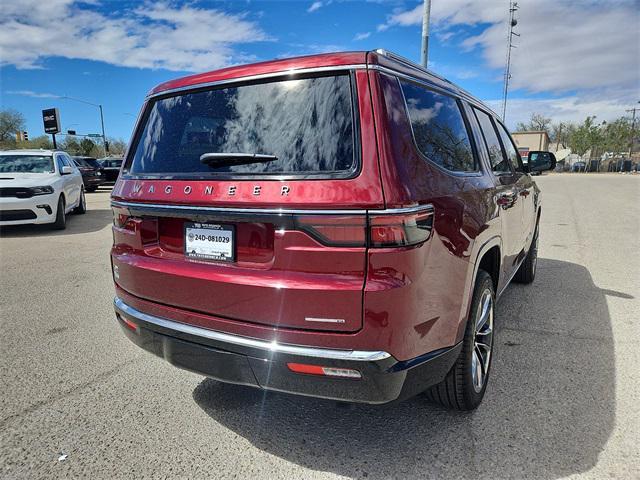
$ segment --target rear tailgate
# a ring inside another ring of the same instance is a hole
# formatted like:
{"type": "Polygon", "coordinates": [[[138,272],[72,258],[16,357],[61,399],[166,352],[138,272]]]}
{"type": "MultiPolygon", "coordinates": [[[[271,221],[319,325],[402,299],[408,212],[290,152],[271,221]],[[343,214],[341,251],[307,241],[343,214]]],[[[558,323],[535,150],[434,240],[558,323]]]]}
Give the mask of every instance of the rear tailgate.
{"type": "MultiPolygon", "coordinates": [[[[226,178],[171,175],[142,175],[136,171],[136,157],[129,161],[112,194],[114,215],[114,244],[112,255],[115,281],[121,288],[141,298],[215,316],[277,327],[352,332],[361,328],[363,289],[366,273],[366,209],[382,209],[384,204],[379,177],[366,71],[362,70],[348,76],[353,100],[353,153],[356,163],[343,172],[314,175],[252,175],[250,170],[259,167],[249,164],[242,173],[226,172],[226,178]],[[199,258],[184,250],[188,235],[221,241],[232,236],[232,255],[226,258],[199,258]]],[[[200,132],[208,123],[203,119],[186,122],[190,130],[181,134],[182,141],[209,142],[208,136],[200,132]]],[[[310,119],[322,118],[322,112],[310,112],[310,119]]],[[[138,134],[138,143],[144,143],[145,130],[138,134]]],[[[323,139],[326,149],[330,149],[331,136],[323,139]]]]}

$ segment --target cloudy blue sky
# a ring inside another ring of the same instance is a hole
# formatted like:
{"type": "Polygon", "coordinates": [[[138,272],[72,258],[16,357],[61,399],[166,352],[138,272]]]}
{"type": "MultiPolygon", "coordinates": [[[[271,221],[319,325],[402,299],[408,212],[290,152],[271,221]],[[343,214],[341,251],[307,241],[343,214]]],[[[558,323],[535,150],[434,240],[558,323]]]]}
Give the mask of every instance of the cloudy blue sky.
{"type": "MultiPolygon", "coordinates": [[[[16,108],[26,115],[30,136],[43,134],[40,115],[41,108],[59,107],[63,126],[84,133],[99,132],[99,116],[94,107],[58,97],[71,96],[104,105],[107,135],[128,140],[141,100],[154,85],[171,78],[230,65],[283,57],[333,51],[384,48],[419,61],[422,3],[413,0],[335,1],[236,1],[140,2],[113,0],[23,0],[3,3],[0,18],[0,102],[3,108],[16,108]]],[[[506,120],[510,126],[539,111],[558,120],[580,120],[593,113],[602,121],[618,117],[640,100],[640,5],[639,1],[607,0],[524,0],[520,2],[517,48],[513,52],[511,99],[506,120]]],[[[455,82],[498,109],[506,50],[508,0],[432,0],[431,68],[455,82]]]]}

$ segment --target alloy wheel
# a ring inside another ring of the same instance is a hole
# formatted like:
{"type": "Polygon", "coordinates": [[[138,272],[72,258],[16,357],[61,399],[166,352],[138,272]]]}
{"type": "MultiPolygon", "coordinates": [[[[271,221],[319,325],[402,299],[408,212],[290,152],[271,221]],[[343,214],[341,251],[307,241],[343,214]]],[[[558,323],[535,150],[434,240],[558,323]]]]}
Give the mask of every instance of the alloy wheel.
{"type": "Polygon", "coordinates": [[[482,294],[475,321],[474,336],[474,342],[471,363],[471,371],[474,389],[478,393],[481,391],[485,384],[489,368],[493,343],[494,313],[494,305],[492,292],[487,288],[482,294]]]}

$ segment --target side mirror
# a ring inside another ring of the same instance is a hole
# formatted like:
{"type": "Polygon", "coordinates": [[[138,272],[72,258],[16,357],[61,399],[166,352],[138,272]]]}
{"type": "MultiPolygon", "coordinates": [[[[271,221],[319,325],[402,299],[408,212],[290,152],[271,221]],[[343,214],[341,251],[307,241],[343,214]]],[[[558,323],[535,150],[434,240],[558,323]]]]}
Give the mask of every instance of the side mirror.
{"type": "Polygon", "coordinates": [[[556,159],[554,154],[550,152],[544,151],[529,151],[528,160],[528,168],[529,172],[540,172],[555,169],[556,165],[556,159]]]}
{"type": "Polygon", "coordinates": [[[61,173],[61,175],[67,175],[73,173],[73,170],[71,166],[62,166],[61,173]]]}

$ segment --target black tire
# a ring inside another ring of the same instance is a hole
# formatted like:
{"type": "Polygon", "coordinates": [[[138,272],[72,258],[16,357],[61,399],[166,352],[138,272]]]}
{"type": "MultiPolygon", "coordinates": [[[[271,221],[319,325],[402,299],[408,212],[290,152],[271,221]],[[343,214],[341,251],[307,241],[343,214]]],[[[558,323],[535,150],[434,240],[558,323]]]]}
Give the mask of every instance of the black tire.
{"type": "Polygon", "coordinates": [[[537,224],[536,227],[533,239],[528,253],[515,275],[513,279],[515,283],[529,284],[533,282],[535,278],[537,263],[538,242],[539,230],[537,224]]]}
{"type": "Polygon", "coordinates": [[[98,187],[96,186],[90,186],[92,187],[87,187],[86,190],[87,193],[92,193],[96,191],[98,187]]]}
{"type": "Polygon", "coordinates": [[[80,196],[80,200],[78,206],[74,208],[73,213],[76,214],[85,214],[87,210],[86,207],[86,200],[84,190],[82,188],[80,196]]]}
{"type": "Polygon", "coordinates": [[[62,230],[66,228],[65,200],[62,194],[59,198],[56,211],[56,220],[51,224],[51,228],[58,230],[62,230]]]}
{"type": "Polygon", "coordinates": [[[472,410],[478,407],[483,399],[488,381],[493,352],[495,326],[493,322],[493,316],[495,301],[495,294],[492,280],[489,274],[483,270],[479,270],[476,279],[470,312],[466,327],[461,351],[454,365],[442,382],[430,388],[427,392],[427,397],[432,401],[449,409],[463,411],[472,410]],[[479,365],[483,374],[483,380],[479,387],[475,381],[474,358],[478,359],[481,351],[487,352],[486,367],[479,365]],[[480,334],[476,334],[476,326],[482,313],[481,305],[488,305],[488,317],[478,330],[480,334]],[[484,342],[488,343],[489,351],[481,349],[476,342],[484,342]],[[484,326],[488,326],[487,333],[481,333],[484,326]]]}

